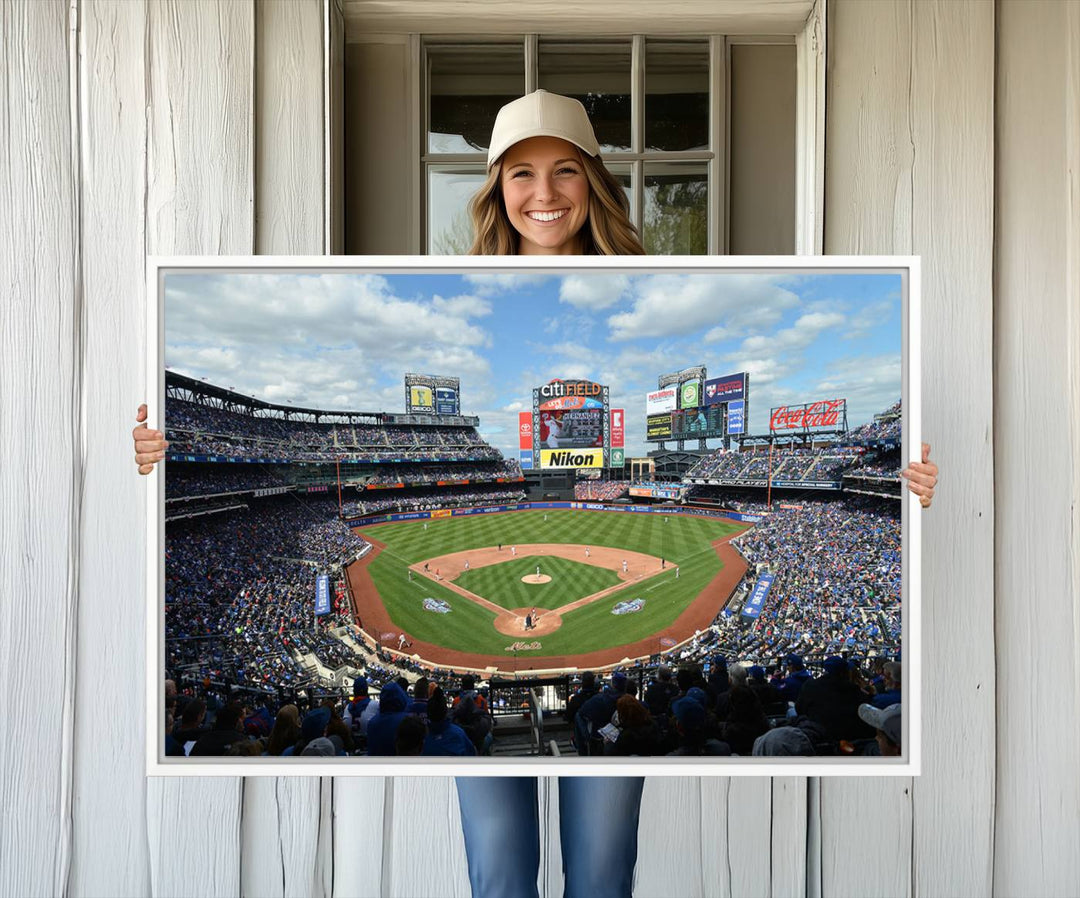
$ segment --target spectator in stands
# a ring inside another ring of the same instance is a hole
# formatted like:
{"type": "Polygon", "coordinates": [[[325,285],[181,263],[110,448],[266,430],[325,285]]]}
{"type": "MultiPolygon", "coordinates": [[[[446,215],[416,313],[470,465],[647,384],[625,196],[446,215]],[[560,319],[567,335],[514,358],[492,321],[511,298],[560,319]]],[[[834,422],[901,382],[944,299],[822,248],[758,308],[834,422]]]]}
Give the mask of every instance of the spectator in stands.
{"type": "Polygon", "coordinates": [[[667,718],[670,709],[671,703],[679,694],[679,688],[673,680],[671,668],[662,664],[657,670],[656,677],[646,688],[644,695],[644,703],[655,720],[659,721],[667,718]]]}
{"type": "Polygon", "coordinates": [[[745,685],[735,685],[730,691],[727,717],[720,730],[722,740],[728,744],[732,752],[742,756],[749,756],[752,752],[754,741],[770,729],[769,723],[755,693],[745,685]]]}
{"type": "MultiPolygon", "coordinates": [[[[300,736],[293,746],[285,749],[282,753],[282,757],[301,756],[309,744],[324,737],[331,718],[331,711],[323,705],[311,710],[305,715],[301,724],[300,736]]],[[[325,748],[321,743],[313,749],[313,753],[321,754],[325,748]]],[[[336,749],[331,745],[330,755],[336,754],[336,749]]]]}
{"type": "Polygon", "coordinates": [[[352,755],[356,749],[356,745],[352,737],[351,727],[342,718],[334,714],[327,727],[326,734],[327,738],[331,740],[336,749],[336,754],[341,756],[352,755]]]}
{"type": "Polygon", "coordinates": [[[447,719],[448,712],[445,695],[441,687],[435,685],[427,702],[427,711],[429,723],[428,730],[421,754],[428,756],[475,756],[477,752],[475,746],[463,729],[447,719]]]}
{"type": "Polygon", "coordinates": [[[267,754],[271,756],[280,756],[287,749],[294,745],[300,734],[299,711],[295,704],[287,704],[279,708],[267,747],[267,754]]]}
{"type": "Polygon", "coordinates": [[[173,705],[166,705],[165,712],[165,728],[164,747],[166,756],[185,756],[183,745],[173,736],[174,722],[174,709],[173,705]]]}
{"type": "Polygon", "coordinates": [[[189,754],[194,745],[208,730],[204,725],[206,713],[206,701],[200,698],[189,700],[184,709],[179,729],[174,733],[177,742],[184,748],[185,754],[189,754]]]}
{"type": "Polygon", "coordinates": [[[413,696],[407,710],[409,714],[414,714],[421,718],[426,723],[428,719],[427,710],[429,687],[429,681],[426,677],[422,676],[413,683],[413,696]]]}
{"type": "Polygon", "coordinates": [[[899,704],[902,700],[901,693],[902,667],[901,662],[887,662],[883,667],[884,690],[872,698],[871,703],[876,708],[883,709],[895,704],[899,704]]]}
{"type": "Polygon", "coordinates": [[[370,698],[367,678],[360,676],[353,681],[353,699],[346,706],[343,718],[349,726],[353,736],[354,743],[359,745],[366,741],[367,729],[368,724],[378,709],[378,701],[370,698]]]}
{"type": "Polygon", "coordinates": [[[766,681],[765,669],[759,665],[751,665],[748,670],[748,685],[757,696],[763,708],[783,702],[782,695],[777,688],[766,681]]]}
{"type": "Polygon", "coordinates": [[[572,744],[577,748],[575,737],[575,722],[577,714],[584,703],[598,692],[594,671],[584,671],[581,676],[581,685],[568,699],[564,715],[570,726],[572,744]]]}
{"type": "Polygon", "coordinates": [[[575,740],[579,752],[588,755],[603,754],[603,741],[598,731],[610,722],[615,712],[618,699],[626,693],[628,679],[623,671],[615,671],[611,677],[610,683],[598,693],[587,700],[576,714],[575,723],[575,740]]]}
{"type": "Polygon", "coordinates": [[[378,711],[370,721],[367,728],[367,740],[368,754],[372,756],[391,756],[395,754],[395,744],[397,729],[401,722],[407,715],[408,696],[396,681],[392,681],[384,685],[381,693],[378,711]]]}
{"type": "Polygon", "coordinates": [[[806,670],[802,656],[793,654],[787,657],[786,662],[787,674],[779,688],[782,699],[786,701],[796,701],[804,685],[813,678],[811,674],[806,670]]]}
{"type": "Polygon", "coordinates": [[[395,754],[399,756],[420,756],[427,737],[427,727],[420,717],[409,714],[402,719],[397,729],[395,740],[395,754]]]}
{"type": "Polygon", "coordinates": [[[805,683],[796,701],[796,711],[822,726],[828,740],[838,742],[842,740],[852,741],[873,736],[873,732],[860,719],[858,711],[860,705],[868,700],[868,695],[851,681],[849,663],[839,656],[830,656],[824,663],[824,675],[805,683]]]}
{"type": "Polygon", "coordinates": [[[672,703],[672,713],[676,721],[677,748],[668,752],[669,756],[705,755],[716,756],[730,755],[731,750],[728,745],[714,738],[708,738],[706,732],[707,717],[704,702],[697,696],[689,693],[672,703]]]}
{"type": "Polygon", "coordinates": [[[232,744],[245,739],[242,728],[244,713],[244,707],[236,701],[227,703],[217,714],[214,726],[211,730],[205,733],[197,740],[189,753],[190,756],[223,756],[228,754],[232,744]]]}
{"type": "Polygon", "coordinates": [[[460,694],[454,700],[451,718],[466,734],[472,742],[478,754],[486,754],[491,746],[492,717],[486,698],[475,689],[475,676],[466,673],[462,679],[460,694]]]}
{"type": "Polygon", "coordinates": [[[752,751],[752,756],[812,756],[816,754],[812,740],[801,728],[793,726],[785,726],[772,729],[755,740],[752,751]]]}
{"type": "Polygon", "coordinates": [[[615,713],[620,728],[620,732],[615,742],[608,747],[605,753],[620,756],[654,756],[662,753],[662,743],[660,731],[648,708],[632,695],[623,695],[617,700],[615,713]]]}
{"type": "Polygon", "coordinates": [[[902,706],[898,703],[882,709],[868,703],[860,706],[858,712],[860,719],[875,730],[878,753],[883,756],[895,757],[901,755],[902,713],[902,706]]]}

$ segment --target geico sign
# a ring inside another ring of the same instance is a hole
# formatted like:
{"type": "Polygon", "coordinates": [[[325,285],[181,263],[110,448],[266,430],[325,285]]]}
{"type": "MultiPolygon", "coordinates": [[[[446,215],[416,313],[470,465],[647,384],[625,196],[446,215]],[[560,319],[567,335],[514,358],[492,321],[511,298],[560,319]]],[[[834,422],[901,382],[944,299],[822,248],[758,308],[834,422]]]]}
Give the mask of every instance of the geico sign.
{"type": "Polygon", "coordinates": [[[770,430],[789,429],[804,429],[814,427],[837,426],[839,415],[844,409],[845,399],[836,399],[816,402],[796,407],[780,407],[772,410],[770,421],[770,430]]]}
{"type": "Polygon", "coordinates": [[[540,397],[544,399],[558,398],[571,396],[586,397],[596,397],[602,395],[602,386],[596,383],[584,381],[571,381],[553,380],[539,388],[540,397]]]}
{"type": "Polygon", "coordinates": [[[599,468],[603,466],[603,453],[601,449],[584,450],[580,449],[562,449],[554,450],[546,449],[541,451],[541,467],[566,468],[599,468]]]}

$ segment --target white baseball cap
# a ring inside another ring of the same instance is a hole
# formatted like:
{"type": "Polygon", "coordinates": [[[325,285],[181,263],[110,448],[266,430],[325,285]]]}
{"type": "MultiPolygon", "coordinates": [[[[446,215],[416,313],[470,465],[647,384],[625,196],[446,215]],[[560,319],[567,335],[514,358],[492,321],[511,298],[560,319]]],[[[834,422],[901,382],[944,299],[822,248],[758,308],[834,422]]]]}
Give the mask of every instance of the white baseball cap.
{"type": "Polygon", "coordinates": [[[499,110],[492,132],[487,161],[488,169],[513,145],[527,138],[538,136],[549,136],[564,139],[591,156],[597,156],[600,148],[585,109],[579,100],[541,90],[537,90],[505,105],[499,110]]]}

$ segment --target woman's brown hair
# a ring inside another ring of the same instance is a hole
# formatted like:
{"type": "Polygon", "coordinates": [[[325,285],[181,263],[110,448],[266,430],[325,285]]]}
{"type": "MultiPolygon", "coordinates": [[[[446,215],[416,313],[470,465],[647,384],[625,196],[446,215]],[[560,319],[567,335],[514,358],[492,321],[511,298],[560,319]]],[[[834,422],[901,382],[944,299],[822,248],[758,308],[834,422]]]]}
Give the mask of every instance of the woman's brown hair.
{"type": "MultiPolygon", "coordinates": [[[[587,220],[580,233],[583,255],[645,255],[636,229],[629,219],[629,203],[621,185],[599,158],[580,153],[579,157],[590,188],[587,220]]],[[[469,202],[468,210],[473,226],[474,239],[469,251],[469,255],[518,255],[519,235],[510,222],[505,210],[501,190],[502,158],[490,167],[486,181],[469,202]]]]}

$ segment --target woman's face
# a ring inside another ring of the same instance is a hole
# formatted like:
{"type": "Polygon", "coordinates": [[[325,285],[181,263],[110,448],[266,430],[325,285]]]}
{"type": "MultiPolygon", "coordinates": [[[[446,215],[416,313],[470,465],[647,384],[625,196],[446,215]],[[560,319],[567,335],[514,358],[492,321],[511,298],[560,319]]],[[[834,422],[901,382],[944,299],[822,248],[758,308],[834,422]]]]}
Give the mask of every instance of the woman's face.
{"type": "Polygon", "coordinates": [[[508,218],[520,237],[518,252],[523,255],[572,255],[581,253],[580,233],[588,217],[589,187],[578,149],[571,143],[555,137],[533,137],[519,142],[505,152],[501,165],[500,184],[508,218]]]}

